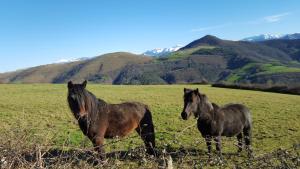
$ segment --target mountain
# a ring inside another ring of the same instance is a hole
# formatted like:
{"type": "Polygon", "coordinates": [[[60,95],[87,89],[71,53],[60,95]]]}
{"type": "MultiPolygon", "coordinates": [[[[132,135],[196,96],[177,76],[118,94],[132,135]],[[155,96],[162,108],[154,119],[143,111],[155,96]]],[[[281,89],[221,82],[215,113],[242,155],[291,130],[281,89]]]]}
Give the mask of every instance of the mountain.
{"type": "Polygon", "coordinates": [[[117,52],[103,55],[86,60],[77,61],[58,64],[52,64],[39,66],[27,69],[20,71],[5,73],[0,74],[0,82],[5,83],[64,83],[70,80],[81,81],[85,79],[90,81],[102,83],[109,83],[111,84],[123,67],[127,65],[142,64],[151,60],[151,58],[124,52],[117,52]]]}
{"type": "Polygon", "coordinates": [[[143,53],[143,55],[155,57],[159,57],[163,56],[172,52],[174,52],[178,50],[183,46],[181,45],[176,45],[176,46],[169,48],[158,48],[150,50],[147,50],[147,51],[143,53]]]}
{"type": "Polygon", "coordinates": [[[0,83],[64,83],[69,80],[80,81],[84,79],[96,83],[119,84],[163,84],[186,83],[212,83],[219,82],[239,84],[287,85],[300,85],[300,40],[285,40],[279,39],[257,42],[223,40],[211,35],[207,35],[190,43],[176,51],[166,54],[162,57],[156,58],[122,52],[111,53],[92,58],[91,59],[65,63],[44,65],[14,72],[0,74],[0,83]]]}
{"type": "Polygon", "coordinates": [[[284,36],[286,35],[271,34],[260,34],[262,35],[258,35],[250,37],[248,37],[241,40],[243,41],[245,41],[256,42],[270,40],[275,39],[279,39],[283,37],[284,36]]]}
{"type": "Polygon", "coordinates": [[[300,33],[295,33],[293,34],[263,34],[259,35],[246,38],[242,39],[242,41],[258,42],[263,41],[271,40],[276,39],[282,39],[289,40],[296,39],[300,39],[300,33]]]}
{"type": "Polygon", "coordinates": [[[293,34],[288,34],[284,36],[281,38],[280,39],[290,40],[299,39],[300,39],[300,33],[295,33],[293,34]]]}
{"type": "Polygon", "coordinates": [[[221,45],[224,41],[214,36],[210,35],[207,35],[203,37],[190,43],[187,45],[181,48],[180,50],[184,50],[190,48],[194,48],[200,46],[216,46],[221,45]]]}
{"type": "MultiPolygon", "coordinates": [[[[208,82],[212,83],[216,82],[235,83],[242,83],[249,84],[254,83],[271,85],[294,84],[300,85],[300,64],[296,58],[282,48],[278,48],[267,44],[242,41],[235,41],[223,40],[211,35],[206,36],[194,41],[175,52],[173,52],[164,57],[153,60],[142,65],[130,66],[126,66],[120,73],[120,74],[113,84],[161,84],[166,83],[170,84],[177,83],[203,83],[208,82]]],[[[293,43],[296,49],[298,42],[293,43]]],[[[281,43],[288,43],[289,41],[281,43]]]]}

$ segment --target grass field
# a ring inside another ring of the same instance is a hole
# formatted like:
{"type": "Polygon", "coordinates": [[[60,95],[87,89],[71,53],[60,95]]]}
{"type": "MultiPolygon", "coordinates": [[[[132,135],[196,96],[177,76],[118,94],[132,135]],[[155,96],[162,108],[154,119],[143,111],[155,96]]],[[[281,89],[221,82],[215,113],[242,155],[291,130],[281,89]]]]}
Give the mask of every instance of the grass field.
{"type": "MultiPolygon", "coordinates": [[[[197,168],[206,167],[210,168],[229,167],[262,167],[287,166],[294,167],[300,164],[299,152],[300,146],[300,96],[253,91],[215,88],[205,85],[169,85],[147,86],[119,86],[88,84],[87,88],[98,97],[103,99],[110,103],[119,103],[125,101],[139,101],[149,105],[153,115],[156,133],[156,139],[158,150],[162,152],[159,158],[148,157],[142,151],[143,143],[135,132],[127,138],[119,140],[106,140],[105,152],[129,151],[125,158],[121,158],[116,155],[108,160],[107,168],[163,168],[165,162],[169,155],[173,158],[173,168],[197,168]],[[242,103],[249,107],[252,112],[253,120],[253,140],[254,160],[249,160],[244,152],[240,157],[235,154],[237,149],[237,142],[235,138],[223,138],[223,149],[224,159],[223,163],[207,164],[206,145],[195,125],[196,121],[193,117],[187,121],[183,121],[180,117],[183,104],[183,87],[198,88],[207,95],[211,101],[221,105],[231,102],[242,103]]],[[[37,158],[40,150],[42,155],[40,157],[42,165],[50,164],[60,168],[83,167],[95,167],[82,157],[80,153],[92,147],[90,141],[84,137],[76,123],[68,107],[66,99],[67,95],[67,85],[41,84],[1,84],[0,89],[0,148],[1,168],[12,166],[29,168],[34,165],[38,165],[38,161],[29,158],[37,158]],[[51,150],[63,151],[53,158],[64,158],[65,162],[54,159],[55,163],[44,160],[44,154],[51,150]],[[20,163],[16,162],[18,156],[20,163]]]]}

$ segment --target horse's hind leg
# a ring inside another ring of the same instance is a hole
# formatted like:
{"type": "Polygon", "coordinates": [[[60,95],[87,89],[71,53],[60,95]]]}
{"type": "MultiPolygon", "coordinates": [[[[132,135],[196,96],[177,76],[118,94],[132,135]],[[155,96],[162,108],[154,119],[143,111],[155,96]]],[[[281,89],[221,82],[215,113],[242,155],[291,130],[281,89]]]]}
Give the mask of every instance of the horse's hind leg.
{"type": "Polygon", "coordinates": [[[155,145],[155,135],[154,126],[152,121],[152,117],[150,112],[148,109],[144,116],[140,122],[139,126],[136,129],[136,130],[143,140],[145,144],[147,151],[147,153],[151,155],[155,155],[155,149],[154,151],[155,145]]]}
{"type": "Polygon", "coordinates": [[[244,137],[245,141],[246,149],[248,152],[248,156],[250,157],[252,156],[251,141],[251,128],[249,127],[250,128],[245,128],[243,129],[244,137]]]}
{"type": "Polygon", "coordinates": [[[242,132],[237,135],[238,145],[238,151],[236,152],[240,153],[242,151],[243,145],[243,136],[242,132]]]}

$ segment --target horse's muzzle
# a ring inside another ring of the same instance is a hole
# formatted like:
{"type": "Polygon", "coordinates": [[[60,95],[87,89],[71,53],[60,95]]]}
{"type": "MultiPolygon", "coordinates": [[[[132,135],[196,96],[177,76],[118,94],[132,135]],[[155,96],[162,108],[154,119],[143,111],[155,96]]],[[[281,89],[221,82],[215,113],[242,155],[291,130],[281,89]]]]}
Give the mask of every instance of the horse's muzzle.
{"type": "Polygon", "coordinates": [[[186,112],[182,112],[181,115],[181,116],[183,120],[187,120],[188,115],[187,114],[186,112]]]}

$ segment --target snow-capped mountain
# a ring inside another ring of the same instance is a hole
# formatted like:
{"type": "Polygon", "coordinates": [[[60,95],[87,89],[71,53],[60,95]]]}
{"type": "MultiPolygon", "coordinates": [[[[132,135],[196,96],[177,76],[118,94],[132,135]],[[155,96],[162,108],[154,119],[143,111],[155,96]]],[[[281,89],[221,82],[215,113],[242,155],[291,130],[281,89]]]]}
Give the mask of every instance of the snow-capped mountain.
{"type": "Polygon", "coordinates": [[[259,35],[246,38],[242,39],[242,41],[245,41],[256,42],[269,40],[276,39],[300,39],[300,33],[296,33],[292,34],[263,34],[259,35]]]}
{"type": "Polygon", "coordinates": [[[263,41],[275,39],[279,39],[284,36],[286,35],[278,34],[260,34],[262,35],[258,35],[250,37],[248,37],[241,40],[244,41],[249,41],[253,42],[258,41],[263,41]]]}
{"type": "Polygon", "coordinates": [[[56,64],[65,63],[78,61],[82,61],[90,59],[89,57],[81,57],[83,58],[79,58],[65,59],[61,59],[54,62],[56,64]]]}
{"type": "Polygon", "coordinates": [[[300,39],[300,33],[295,33],[293,34],[288,34],[283,37],[283,39],[291,39],[289,40],[296,39],[300,39]]]}
{"type": "Polygon", "coordinates": [[[152,50],[148,50],[142,54],[144,55],[156,57],[160,57],[172,52],[174,52],[178,50],[182,47],[184,46],[181,45],[176,45],[176,46],[169,48],[157,48],[152,50]]]}

